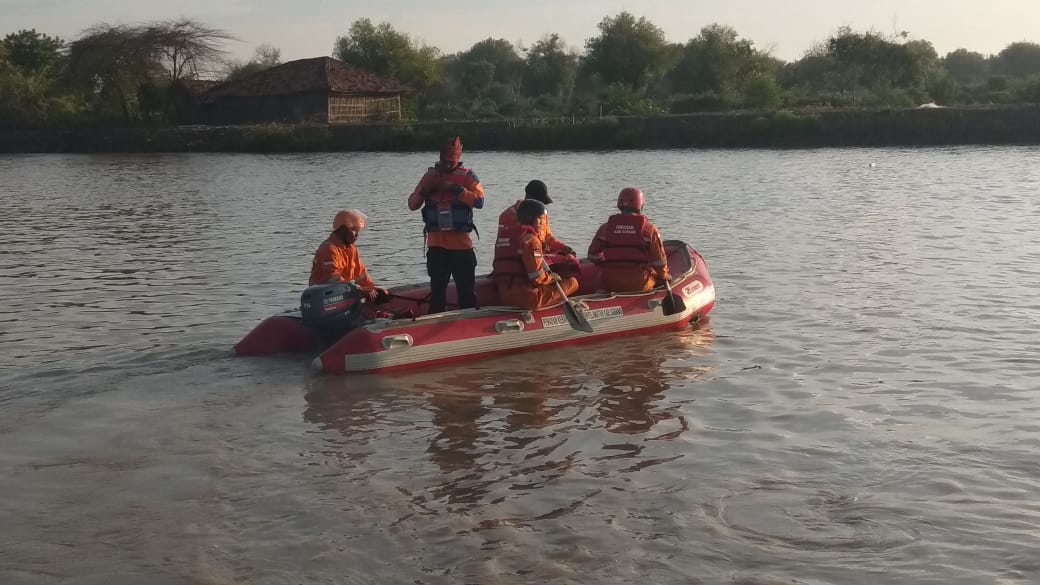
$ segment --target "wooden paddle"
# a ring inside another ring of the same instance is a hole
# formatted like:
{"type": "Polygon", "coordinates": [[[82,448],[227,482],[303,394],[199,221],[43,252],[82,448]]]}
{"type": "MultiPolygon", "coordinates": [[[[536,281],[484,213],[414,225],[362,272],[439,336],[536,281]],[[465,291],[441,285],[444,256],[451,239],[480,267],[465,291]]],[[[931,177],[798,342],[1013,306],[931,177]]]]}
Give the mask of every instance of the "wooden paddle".
{"type": "MultiPolygon", "coordinates": [[[[589,333],[593,333],[594,331],[584,314],[578,311],[572,300],[569,300],[559,281],[554,279],[554,283],[563,300],[563,312],[568,323],[573,329],[589,333]]],[[[552,274],[547,263],[543,260],[543,266],[547,273],[552,274]]]]}
{"type": "Polygon", "coordinates": [[[677,314],[686,311],[686,305],[682,298],[674,294],[671,289],[670,280],[665,280],[665,284],[667,293],[662,302],[663,314],[666,316],[677,314]]]}

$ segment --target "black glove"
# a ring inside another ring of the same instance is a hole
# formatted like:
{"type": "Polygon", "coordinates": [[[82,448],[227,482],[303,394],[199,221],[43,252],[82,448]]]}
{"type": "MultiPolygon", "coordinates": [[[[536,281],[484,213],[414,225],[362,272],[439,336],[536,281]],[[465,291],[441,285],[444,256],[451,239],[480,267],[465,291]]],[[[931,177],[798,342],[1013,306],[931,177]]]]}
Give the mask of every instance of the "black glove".
{"type": "Polygon", "coordinates": [[[562,246],[564,247],[560,248],[559,253],[563,255],[576,255],[576,253],[574,249],[568,246],[562,246]]]}

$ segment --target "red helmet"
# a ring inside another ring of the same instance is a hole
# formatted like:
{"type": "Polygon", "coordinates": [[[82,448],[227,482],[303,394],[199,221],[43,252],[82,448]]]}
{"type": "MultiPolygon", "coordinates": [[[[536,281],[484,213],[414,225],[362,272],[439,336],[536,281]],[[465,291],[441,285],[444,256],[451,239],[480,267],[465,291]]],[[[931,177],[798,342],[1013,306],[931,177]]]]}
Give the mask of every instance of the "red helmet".
{"type": "Polygon", "coordinates": [[[621,190],[618,197],[617,203],[617,207],[622,210],[628,210],[641,211],[645,203],[645,199],[641,190],[629,187],[621,190]]]}
{"type": "Polygon", "coordinates": [[[457,164],[460,161],[462,153],[462,144],[460,139],[457,135],[454,139],[450,140],[443,144],[440,150],[440,160],[445,163],[457,164]]]}

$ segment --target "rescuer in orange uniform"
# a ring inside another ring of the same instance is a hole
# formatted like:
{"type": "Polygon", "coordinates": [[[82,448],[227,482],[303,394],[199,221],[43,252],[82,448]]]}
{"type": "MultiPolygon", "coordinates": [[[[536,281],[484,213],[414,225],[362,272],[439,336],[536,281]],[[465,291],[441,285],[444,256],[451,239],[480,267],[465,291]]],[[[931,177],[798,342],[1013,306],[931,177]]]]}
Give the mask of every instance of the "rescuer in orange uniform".
{"type": "Polygon", "coordinates": [[[588,249],[588,258],[600,266],[601,288],[610,292],[628,292],[649,291],[670,279],[665,251],[659,231],[641,212],[646,199],[639,189],[628,187],[619,192],[617,204],[620,213],[611,216],[598,230],[588,249]]]}
{"type": "Polygon", "coordinates": [[[475,280],[476,258],[470,233],[474,231],[473,210],[482,208],[484,203],[484,189],[473,170],[461,166],[462,142],[456,137],[441,147],[439,161],[427,170],[408,199],[409,210],[415,211],[421,208],[427,247],[427,271],[430,277],[430,314],[445,311],[448,284],[454,277],[459,309],[476,307],[475,280]]]}
{"type": "MultiPolygon", "coordinates": [[[[545,183],[539,180],[531,180],[525,188],[525,199],[518,200],[499,215],[499,238],[509,229],[518,224],[517,209],[524,200],[536,200],[547,206],[554,201],[549,195],[545,183]]],[[[539,236],[543,244],[543,252],[567,255],[573,255],[575,251],[552,235],[549,223],[549,217],[546,210],[539,236]]]]}
{"type": "Polygon", "coordinates": [[[359,255],[356,243],[358,237],[367,224],[367,217],[358,210],[338,211],[334,219],[333,231],[325,241],[316,250],[312,263],[312,269],[309,281],[309,286],[334,282],[345,282],[354,281],[371,301],[382,301],[388,298],[388,292],[384,288],[376,287],[359,255]]]}
{"type": "Polygon", "coordinates": [[[545,207],[540,201],[529,199],[521,202],[517,209],[518,224],[506,230],[496,241],[492,276],[498,288],[500,300],[503,304],[533,310],[561,303],[563,299],[556,287],[556,282],[560,284],[565,294],[570,295],[578,290],[579,284],[575,277],[563,278],[558,274],[548,271],[543,258],[543,243],[539,235],[546,216],[545,207]]]}

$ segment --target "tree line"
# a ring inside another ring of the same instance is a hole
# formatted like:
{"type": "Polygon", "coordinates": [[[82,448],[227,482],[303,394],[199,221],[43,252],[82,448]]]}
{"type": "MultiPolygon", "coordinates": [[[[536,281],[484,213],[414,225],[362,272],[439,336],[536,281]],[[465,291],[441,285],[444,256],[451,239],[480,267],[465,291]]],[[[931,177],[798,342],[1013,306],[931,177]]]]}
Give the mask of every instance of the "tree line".
{"type": "MultiPolygon", "coordinates": [[[[843,27],[793,61],[778,60],[727,25],[711,24],[683,43],[669,42],[661,29],[647,19],[624,12],[604,18],[581,52],[570,47],[554,32],[525,47],[500,38],[488,38],[459,53],[446,54],[387,24],[359,18],[334,44],[331,55],[347,63],[399,81],[412,89],[406,98],[406,117],[437,120],[574,116],[616,116],[758,109],[911,107],[930,102],[943,105],[1040,103],[1040,45],[1028,41],[1012,42],[997,54],[987,56],[962,47],[941,57],[930,42],[903,33],[892,35],[843,27]]],[[[261,44],[250,62],[229,62],[225,48],[233,34],[190,19],[132,25],[95,24],[71,42],[27,29],[6,35],[0,43],[0,127],[43,127],[81,124],[174,123],[188,121],[194,84],[239,78],[282,63],[278,48],[261,44]]]]}

